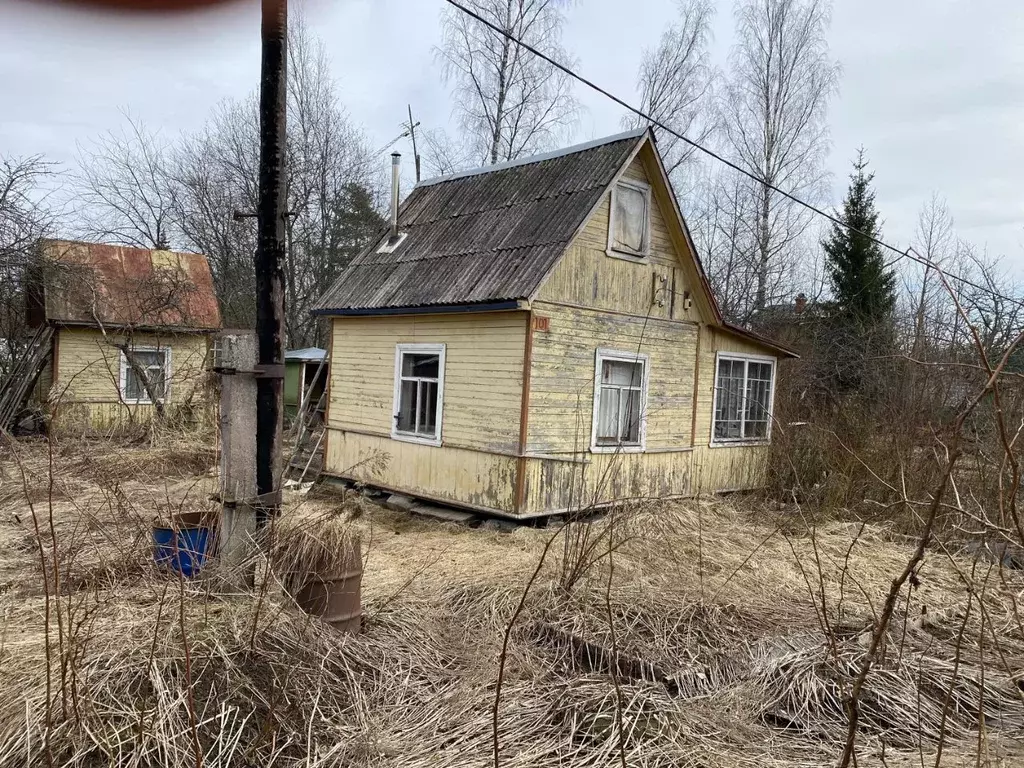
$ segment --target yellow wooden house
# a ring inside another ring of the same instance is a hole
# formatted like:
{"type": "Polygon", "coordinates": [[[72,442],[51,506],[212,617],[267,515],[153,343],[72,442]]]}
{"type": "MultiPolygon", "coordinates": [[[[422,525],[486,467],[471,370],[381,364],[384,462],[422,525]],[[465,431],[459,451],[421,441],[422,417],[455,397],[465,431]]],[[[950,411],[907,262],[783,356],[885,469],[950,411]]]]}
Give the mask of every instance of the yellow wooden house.
{"type": "Polygon", "coordinates": [[[772,341],[725,322],[708,284],[651,133],[642,129],[547,154],[419,183],[401,206],[394,231],[354,259],[319,302],[316,312],[332,322],[325,473],[453,506],[516,518],[556,514],[633,499],[680,497],[756,487],[764,482],[778,359],[794,353],[772,341]]]}
{"type": "Polygon", "coordinates": [[[151,421],[158,408],[165,413],[193,421],[212,417],[211,402],[205,365],[212,335],[222,324],[208,260],[202,255],[61,240],[47,240],[40,242],[40,258],[29,274],[28,321],[37,331],[37,342],[45,343],[45,358],[34,387],[35,399],[49,412],[57,427],[104,431],[151,421]]]}

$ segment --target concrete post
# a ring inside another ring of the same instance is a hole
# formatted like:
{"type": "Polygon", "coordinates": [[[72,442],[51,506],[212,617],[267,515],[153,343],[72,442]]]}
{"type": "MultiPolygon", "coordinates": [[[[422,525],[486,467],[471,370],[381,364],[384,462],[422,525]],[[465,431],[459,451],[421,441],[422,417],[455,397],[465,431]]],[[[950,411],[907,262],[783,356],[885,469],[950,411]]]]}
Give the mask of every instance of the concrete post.
{"type": "MultiPolygon", "coordinates": [[[[218,338],[215,368],[220,374],[221,392],[219,425],[221,438],[220,491],[222,503],[222,517],[219,535],[219,550],[222,564],[227,571],[238,569],[250,556],[253,550],[253,536],[256,530],[256,513],[248,503],[257,496],[256,471],[256,381],[253,373],[257,359],[257,343],[255,334],[250,331],[222,333],[218,338]]],[[[252,581],[251,569],[245,569],[245,581],[252,581]]]]}

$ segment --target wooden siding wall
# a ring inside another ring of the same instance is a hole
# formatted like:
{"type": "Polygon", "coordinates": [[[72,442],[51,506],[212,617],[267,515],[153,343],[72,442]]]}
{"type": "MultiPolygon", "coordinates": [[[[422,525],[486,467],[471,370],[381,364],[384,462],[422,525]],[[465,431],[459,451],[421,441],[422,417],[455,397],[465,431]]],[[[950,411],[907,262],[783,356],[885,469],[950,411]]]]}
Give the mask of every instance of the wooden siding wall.
{"type": "Polygon", "coordinates": [[[517,460],[513,457],[445,445],[438,447],[394,440],[389,437],[351,432],[333,426],[327,442],[326,465],[330,474],[361,481],[423,498],[481,509],[514,514],[513,498],[517,460]]]}
{"type": "Polygon", "coordinates": [[[688,323],[652,319],[534,302],[535,315],[548,317],[548,332],[534,332],[527,451],[544,454],[569,454],[590,448],[592,422],[596,349],[607,348],[630,354],[639,352],[649,356],[649,386],[647,402],[646,445],[648,452],[670,451],[691,445],[692,401],[697,325],[688,323]]]}
{"type": "MultiPolygon", "coordinates": [[[[648,262],[609,257],[607,253],[610,201],[609,193],[602,200],[592,216],[573,242],[537,295],[538,300],[661,319],[698,320],[697,312],[692,309],[688,312],[683,309],[681,294],[689,289],[658,201],[652,201],[651,220],[651,253],[648,262]]],[[[647,180],[638,158],[626,171],[625,176],[635,179],[647,180]]]]}
{"type": "MultiPolygon", "coordinates": [[[[125,404],[120,397],[120,352],[112,342],[123,343],[123,337],[115,337],[108,341],[99,330],[65,328],[57,330],[57,371],[47,398],[59,428],[85,428],[102,431],[124,425],[130,421],[145,422],[151,419],[155,410],[151,404],[125,404]]],[[[198,334],[173,334],[161,335],[137,333],[132,337],[135,346],[167,348],[171,350],[168,408],[188,402],[208,411],[209,395],[206,386],[205,364],[209,337],[198,334]]]]}
{"type": "Polygon", "coordinates": [[[336,318],[333,323],[326,468],[332,474],[359,479],[430,498],[511,512],[519,438],[527,312],[356,318],[336,318]],[[396,345],[400,343],[445,343],[446,347],[441,447],[392,440],[390,436],[392,423],[396,345]]]}
{"type": "Polygon", "coordinates": [[[707,492],[756,488],[763,484],[768,452],[767,446],[710,447],[717,352],[733,352],[771,357],[772,353],[759,345],[712,326],[701,326],[701,337],[695,444],[700,447],[694,457],[694,483],[696,492],[707,492]]]}
{"type": "MultiPolygon", "coordinates": [[[[538,317],[548,316],[549,331],[534,331],[524,498],[524,514],[536,514],[620,499],[680,496],[755,487],[762,483],[766,452],[764,447],[709,448],[715,355],[718,350],[746,351],[765,354],[761,347],[712,329],[713,316],[696,287],[696,273],[684,240],[670,229],[666,216],[675,216],[653,188],[651,216],[651,255],[644,261],[610,257],[607,253],[610,195],[606,195],[537,295],[532,308],[538,317]],[[649,354],[649,381],[646,449],[644,453],[593,454],[589,452],[596,348],[649,354]],[[691,292],[692,307],[684,309],[683,293],[691,292]]],[[[652,158],[639,155],[622,176],[651,183],[652,158]]]]}

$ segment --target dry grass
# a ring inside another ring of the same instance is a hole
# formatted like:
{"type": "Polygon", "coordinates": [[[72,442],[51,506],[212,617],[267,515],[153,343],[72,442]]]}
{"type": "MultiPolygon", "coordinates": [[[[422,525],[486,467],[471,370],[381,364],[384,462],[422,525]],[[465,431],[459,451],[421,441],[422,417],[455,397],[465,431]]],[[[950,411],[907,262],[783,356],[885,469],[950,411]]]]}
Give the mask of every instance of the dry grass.
{"type": "MultiPolygon", "coordinates": [[[[148,535],[153,516],[204,506],[213,482],[205,445],[190,465],[182,447],[54,451],[57,494],[49,494],[51,457],[45,443],[20,443],[0,458],[0,583],[13,585],[0,595],[0,766],[52,765],[492,766],[491,714],[502,636],[552,530],[521,528],[509,533],[473,530],[410,518],[351,495],[288,501],[285,524],[341,519],[364,543],[364,633],[342,636],[298,612],[265,570],[253,592],[224,594],[214,573],[193,582],[180,582],[152,569],[148,535]],[[58,562],[59,596],[46,599],[43,570],[52,578],[58,562]]],[[[882,526],[804,525],[797,510],[750,510],[721,500],[662,505],[615,518],[613,580],[603,559],[567,592],[560,585],[562,548],[553,546],[510,637],[499,717],[502,766],[615,766],[659,766],[813,766],[834,764],[846,734],[841,692],[864,656],[863,638],[893,576],[909,557],[910,545],[882,526]]],[[[940,551],[930,553],[868,685],[858,766],[932,765],[943,733],[942,765],[1020,765],[1024,705],[1013,670],[1024,668],[1024,631],[1014,618],[1024,580],[940,551]],[[978,711],[986,713],[979,751],[978,711]]]]}

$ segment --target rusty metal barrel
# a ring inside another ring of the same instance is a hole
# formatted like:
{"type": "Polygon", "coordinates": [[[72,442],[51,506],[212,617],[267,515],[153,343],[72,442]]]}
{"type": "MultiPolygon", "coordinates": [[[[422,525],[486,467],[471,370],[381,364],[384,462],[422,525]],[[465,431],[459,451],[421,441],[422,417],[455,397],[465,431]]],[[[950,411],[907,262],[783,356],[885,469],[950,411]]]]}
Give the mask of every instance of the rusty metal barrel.
{"type": "Polygon", "coordinates": [[[354,536],[345,541],[345,549],[334,562],[333,566],[325,571],[306,574],[300,579],[293,579],[294,587],[289,590],[299,607],[305,612],[318,617],[341,632],[359,632],[361,625],[361,585],[362,573],[361,540],[354,536]]]}

